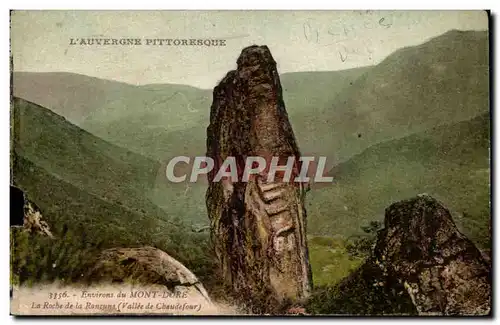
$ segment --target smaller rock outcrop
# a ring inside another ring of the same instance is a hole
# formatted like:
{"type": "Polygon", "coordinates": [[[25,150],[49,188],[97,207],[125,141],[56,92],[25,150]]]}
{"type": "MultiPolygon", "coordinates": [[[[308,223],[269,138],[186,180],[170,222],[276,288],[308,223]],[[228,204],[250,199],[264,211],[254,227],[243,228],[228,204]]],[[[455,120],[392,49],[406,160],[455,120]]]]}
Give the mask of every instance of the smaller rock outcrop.
{"type": "Polygon", "coordinates": [[[459,316],[480,315],[489,315],[491,306],[491,264],[470,240],[458,230],[449,211],[437,200],[428,195],[424,194],[411,199],[398,202],[391,205],[385,210],[384,228],[378,231],[375,244],[369,257],[359,268],[334,287],[318,289],[308,303],[308,309],[320,314],[359,315],[455,315],[459,316]]]}
{"type": "Polygon", "coordinates": [[[490,313],[491,295],[491,266],[472,242],[458,230],[449,211],[435,199],[427,195],[419,195],[418,197],[392,204],[385,210],[385,228],[379,232],[374,252],[375,263],[381,268],[386,278],[396,280],[405,287],[419,315],[486,315],[490,313]]]}
{"type": "Polygon", "coordinates": [[[144,284],[155,284],[164,286],[170,291],[174,293],[180,292],[187,294],[188,299],[203,300],[210,304],[212,303],[210,298],[206,290],[193,273],[178,261],[159,249],[152,247],[147,246],[138,248],[118,248],[108,249],[104,251],[98,256],[96,264],[89,272],[87,278],[92,280],[92,282],[106,282],[115,283],[132,282],[144,284]]]}
{"type": "Polygon", "coordinates": [[[21,227],[26,231],[32,234],[38,234],[54,238],[54,237],[47,222],[43,218],[40,210],[34,203],[30,201],[22,190],[12,185],[10,187],[10,225],[14,227],[21,227]]]}

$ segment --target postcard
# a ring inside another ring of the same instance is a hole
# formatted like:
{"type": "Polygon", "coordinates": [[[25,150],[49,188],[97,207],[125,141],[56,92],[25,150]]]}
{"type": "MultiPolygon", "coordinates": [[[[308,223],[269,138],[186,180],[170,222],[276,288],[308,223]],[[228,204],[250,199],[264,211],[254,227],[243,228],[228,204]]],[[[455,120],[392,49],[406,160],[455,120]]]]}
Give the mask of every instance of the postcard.
{"type": "Polygon", "coordinates": [[[11,314],[17,316],[60,315],[251,316],[491,316],[492,274],[490,64],[489,11],[263,11],[146,11],[12,10],[11,14],[11,107],[10,252],[11,314]]]}

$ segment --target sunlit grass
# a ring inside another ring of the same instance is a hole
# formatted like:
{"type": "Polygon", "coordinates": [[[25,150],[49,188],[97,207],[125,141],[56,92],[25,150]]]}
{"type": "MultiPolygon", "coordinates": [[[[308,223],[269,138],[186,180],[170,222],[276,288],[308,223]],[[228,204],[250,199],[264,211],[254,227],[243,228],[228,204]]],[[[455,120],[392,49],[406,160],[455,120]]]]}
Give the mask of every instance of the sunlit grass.
{"type": "Polygon", "coordinates": [[[313,282],[315,286],[331,285],[335,284],[348,275],[362,263],[363,259],[361,258],[351,258],[348,254],[345,247],[345,241],[342,237],[308,236],[309,257],[313,276],[313,282]]]}

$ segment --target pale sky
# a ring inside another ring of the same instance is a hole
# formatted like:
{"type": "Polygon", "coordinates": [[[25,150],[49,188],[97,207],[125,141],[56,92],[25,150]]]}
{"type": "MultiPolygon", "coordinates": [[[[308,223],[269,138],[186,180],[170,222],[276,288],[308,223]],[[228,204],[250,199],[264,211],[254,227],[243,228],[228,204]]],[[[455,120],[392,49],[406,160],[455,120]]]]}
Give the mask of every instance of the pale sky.
{"type": "Polygon", "coordinates": [[[11,45],[15,71],[50,72],[70,72],[135,84],[164,83],[186,84],[207,89],[213,88],[226,73],[236,67],[236,60],[243,48],[255,44],[268,46],[278,64],[279,72],[339,70],[378,63],[398,48],[419,44],[450,29],[471,30],[488,30],[487,14],[483,11],[14,11],[11,18],[11,45]],[[226,47],[162,46],[96,46],[70,45],[70,38],[142,38],[161,38],[170,39],[195,38],[226,39],[226,47]]]}

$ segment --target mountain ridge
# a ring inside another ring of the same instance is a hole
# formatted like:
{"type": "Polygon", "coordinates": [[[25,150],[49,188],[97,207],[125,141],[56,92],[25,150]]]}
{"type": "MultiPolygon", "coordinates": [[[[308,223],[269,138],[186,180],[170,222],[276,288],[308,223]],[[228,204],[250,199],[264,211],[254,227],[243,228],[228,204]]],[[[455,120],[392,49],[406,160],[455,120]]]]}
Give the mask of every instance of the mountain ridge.
{"type": "Polygon", "coordinates": [[[160,166],[159,163],[109,143],[72,124],[63,117],[39,105],[14,97],[13,102],[12,116],[13,122],[13,150],[15,154],[36,162],[40,166],[55,176],[80,188],[113,201],[125,201],[131,206],[148,206],[147,210],[156,214],[161,213],[152,203],[148,203],[147,194],[153,190],[157,170],[160,166]]]}
{"type": "Polygon", "coordinates": [[[336,227],[348,232],[356,232],[360,226],[381,218],[385,207],[389,203],[423,193],[427,193],[443,201],[453,212],[457,223],[467,235],[483,248],[489,246],[490,199],[490,117],[487,112],[472,119],[451,124],[445,124],[401,138],[375,144],[334,167],[328,174],[334,177],[332,185],[316,185],[308,194],[309,227],[312,234],[323,234],[335,232],[336,227]]]}
{"type": "MultiPolygon", "coordinates": [[[[374,143],[404,136],[439,124],[443,121],[467,120],[488,109],[488,37],[485,31],[450,31],[417,45],[397,50],[376,65],[351,69],[332,71],[282,73],[280,77],[283,87],[284,100],[299,144],[305,154],[327,156],[331,167],[374,143]]],[[[171,86],[165,88],[161,85],[131,86],[130,91],[107,91],[106,104],[98,103],[76,122],[70,119],[73,123],[110,142],[156,160],[162,161],[173,153],[162,149],[164,145],[157,139],[182,139],[188,137],[195,139],[190,155],[197,155],[205,150],[197,143],[204,143],[204,129],[207,125],[211,94],[209,90],[202,90],[188,86],[171,86]]],[[[34,87],[24,87],[14,72],[14,94],[22,91],[41,96],[47,93],[34,87]]],[[[69,105],[74,111],[80,105],[89,106],[95,104],[85,98],[84,104],[69,105]]],[[[86,97],[93,92],[82,89],[86,97]]]]}

